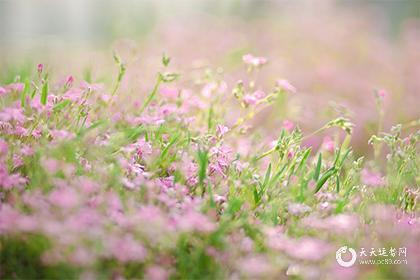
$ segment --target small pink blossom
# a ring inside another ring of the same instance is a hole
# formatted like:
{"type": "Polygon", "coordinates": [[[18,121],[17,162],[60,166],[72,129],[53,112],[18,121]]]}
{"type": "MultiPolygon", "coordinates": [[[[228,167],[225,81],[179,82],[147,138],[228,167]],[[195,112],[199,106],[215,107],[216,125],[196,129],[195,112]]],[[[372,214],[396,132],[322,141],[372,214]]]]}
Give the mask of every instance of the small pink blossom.
{"type": "Polygon", "coordinates": [[[22,157],[20,155],[14,154],[13,157],[13,167],[16,168],[23,166],[24,162],[22,157]]]}
{"type": "Polygon", "coordinates": [[[324,241],[318,239],[306,237],[294,241],[287,246],[286,251],[289,255],[295,258],[303,260],[314,261],[318,261],[322,259],[330,253],[331,249],[330,245],[324,241]]]}
{"type": "Polygon", "coordinates": [[[322,145],[323,149],[324,149],[329,152],[332,153],[333,153],[335,148],[335,144],[333,140],[330,136],[326,136],[323,140],[323,144],[322,145]]]}
{"type": "Polygon", "coordinates": [[[113,256],[119,261],[123,263],[132,262],[140,262],[144,260],[147,254],[146,249],[137,241],[130,235],[123,236],[125,237],[112,239],[110,242],[110,250],[113,256]]]}
{"type": "Polygon", "coordinates": [[[263,99],[266,95],[264,91],[260,90],[258,90],[253,93],[254,97],[258,99],[259,100],[263,99]]]}
{"type": "Polygon", "coordinates": [[[71,87],[73,85],[74,79],[72,75],[69,75],[66,80],[65,85],[67,88],[71,87]]]}
{"type": "Polygon", "coordinates": [[[381,174],[376,172],[371,171],[365,168],[365,169],[362,170],[361,175],[361,179],[363,184],[376,187],[379,186],[381,186],[385,184],[385,181],[381,174]]]}
{"type": "Polygon", "coordinates": [[[258,67],[263,65],[267,63],[267,59],[264,57],[257,57],[250,54],[247,54],[242,57],[242,58],[245,64],[247,64],[251,66],[258,67]]]}
{"type": "Polygon", "coordinates": [[[34,153],[34,149],[28,145],[24,145],[23,147],[22,145],[21,151],[24,156],[32,156],[34,153]]]}
{"type": "Polygon", "coordinates": [[[44,65],[41,63],[37,65],[37,70],[40,75],[43,71],[44,65]]]}
{"type": "Polygon", "coordinates": [[[167,269],[164,268],[159,266],[154,265],[147,268],[145,274],[145,279],[156,280],[165,280],[169,278],[169,274],[167,270],[167,269]]]}
{"type": "Polygon", "coordinates": [[[297,91],[295,87],[289,83],[290,82],[284,79],[280,79],[276,81],[276,84],[280,89],[290,93],[296,93],[297,91]]]}
{"type": "Polygon", "coordinates": [[[238,268],[241,273],[242,274],[247,276],[251,279],[258,279],[262,278],[264,279],[266,275],[270,272],[271,268],[271,267],[267,259],[263,256],[247,256],[247,257],[240,259],[238,263],[238,268]]]}
{"type": "Polygon", "coordinates": [[[229,130],[230,129],[226,126],[218,124],[216,128],[216,135],[219,137],[223,137],[229,130]]]}
{"type": "Polygon", "coordinates": [[[79,200],[79,196],[78,195],[72,188],[68,187],[62,187],[50,193],[49,198],[49,200],[53,205],[64,208],[70,208],[74,207],[78,204],[79,200]]]}
{"type": "Polygon", "coordinates": [[[378,97],[383,98],[385,98],[388,94],[388,93],[385,89],[381,89],[377,91],[377,93],[378,97]]]}
{"type": "Polygon", "coordinates": [[[209,232],[214,231],[216,227],[214,223],[210,221],[208,217],[200,213],[194,211],[190,211],[186,213],[177,218],[177,226],[183,231],[192,231],[209,232]]]}
{"type": "Polygon", "coordinates": [[[179,91],[177,88],[169,87],[162,87],[160,90],[161,95],[169,99],[175,100],[178,97],[179,91]]]}
{"type": "Polygon", "coordinates": [[[0,155],[6,155],[8,151],[8,145],[6,141],[0,138],[0,155]]]}
{"type": "Polygon", "coordinates": [[[290,132],[292,131],[294,127],[294,123],[292,121],[288,120],[284,120],[282,124],[282,126],[286,131],[290,132]]]}
{"type": "Polygon", "coordinates": [[[0,97],[6,95],[7,93],[6,89],[5,88],[0,86],[0,97]]]}
{"type": "Polygon", "coordinates": [[[307,213],[311,211],[311,208],[308,206],[304,204],[298,203],[289,203],[288,208],[289,213],[290,213],[293,215],[298,216],[307,213]]]}
{"type": "Polygon", "coordinates": [[[25,114],[24,116],[23,111],[21,108],[17,108],[7,107],[1,112],[0,113],[0,120],[3,121],[7,122],[11,121],[15,121],[19,123],[24,123],[26,119],[25,114]]]}
{"type": "Polygon", "coordinates": [[[248,94],[244,96],[243,100],[245,104],[249,106],[250,105],[255,105],[257,103],[258,99],[253,95],[248,94]]]}

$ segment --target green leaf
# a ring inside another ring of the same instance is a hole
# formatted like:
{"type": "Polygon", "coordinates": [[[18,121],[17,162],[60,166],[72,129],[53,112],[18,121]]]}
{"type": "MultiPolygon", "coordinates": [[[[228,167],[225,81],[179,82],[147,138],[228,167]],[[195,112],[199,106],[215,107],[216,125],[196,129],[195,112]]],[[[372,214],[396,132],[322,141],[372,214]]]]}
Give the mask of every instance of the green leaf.
{"type": "Polygon", "coordinates": [[[313,177],[315,181],[318,181],[320,174],[321,167],[322,163],[322,155],[320,152],[319,154],[316,167],[315,170],[314,177],[313,177]]]}
{"type": "Polygon", "coordinates": [[[316,193],[318,192],[330,177],[334,175],[337,171],[335,167],[332,167],[323,174],[319,180],[316,185],[315,192],[316,193]]]}
{"type": "Polygon", "coordinates": [[[53,107],[53,111],[55,112],[59,112],[63,109],[68,105],[72,102],[71,101],[67,99],[64,100],[58,103],[53,107]]]}
{"type": "Polygon", "coordinates": [[[304,155],[303,153],[302,160],[300,162],[298,169],[299,170],[301,170],[302,166],[303,167],[307,160],[310,155],[311,151],[311,148],[307,148],[309,149],[305,150],[304,155]]]}
{"type": "Polygon", "coordinates": [[[340,190],[340,181],[339,176],[336,176],[336,188],[337,194],[340,190]]]}
{"type": "Polygon", "coordinates": [[[199,171],[198,169],[199,184],[202,185],[206,177],[208,162],[208,155],[207,151],[200,150],[198,151],[198,155],[199,171]]]}
{"type": "Polygon", "coordinates": [[[287,166],[287,164],[285,164],[271,179],[269,185],[270,186],[271,186],[275,185],[280,178],[280,177],[286,168],[287,166]]]}
{"type": "Polygon", "coordinates": [[[45,80],[42,88],[41,95],[41,104],[46,105],[47,101],[49,87],[48,86],[48,80],[45,80]]]}
{"type": "Polygon", "coordinates": [[[29,84],[29,80],[26,80],[25,83],[23,91],[22,89],[21,98],[21,107],[24,108],[25,106],[27,93],[28,93],[30,85],[29,84]]]}
{"type": "Polygon", "coordinates": [[[160,160],[163,160],[166,156],[169,151],[170,147],[172,146],[176,143],[179,138],[180,134],[178,132],[178,134],[174,136],[171,140],[165,147],[162,151],[160,156],[160,160]]]}
{"type": "Polygon", "coordinates": [[[262,187],[265,188],[263,187],[267,186],[268,183],[271,175],[271,167],[272,169],[271,163],[270,163],[267,170],[265,175],[264,180],[262,187]]]}

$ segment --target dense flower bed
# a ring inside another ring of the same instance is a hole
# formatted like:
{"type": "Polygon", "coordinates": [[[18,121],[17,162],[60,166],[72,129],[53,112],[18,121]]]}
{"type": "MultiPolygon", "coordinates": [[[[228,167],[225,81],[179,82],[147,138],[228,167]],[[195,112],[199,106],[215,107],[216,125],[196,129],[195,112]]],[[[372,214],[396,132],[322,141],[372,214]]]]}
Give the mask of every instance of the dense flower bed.
{"type": "MultiPolygon", "coordinates": [[[[59,77],[53,80],[46,65],[38,64],[33,75],[0,87],[0,241],[1,278],[67,278],[224,279],[280,279],[291,277],[310,279],[337,279],[397,277],[414,278],[420,274],[420,222],[418,216],[419,144],[418,120],[395,126],[388,132],[378,131],[368,142],[375,155],[363,157],[352,150],[351,139],[355,128],[348,116],[338,115],[313,132],[303,133],[300,122],[290,121],[282,111],[276,119],[282,123],[269,134],[259,130],[255,118],[271,108],[287,110],[289,102],[299,93],[299,84],[292,84],[283,77],[271,81],[271,87],[261,86],[257,78],[268,61],[265,57],[246,54],[242,58],[246,74],[238,81],[230,82],[228,73],[215,69],[178,73],[171,65],[169,57],[164,55],[155,83],[147,94],[126,92],[120,87],[126,73],[126,64],[115,54],[118,75],[113,86],[95,83],[87,78],[59,77]],[[343,245],[358,249],[358,258],[376,261],[387,258],[408,260],[398,265],[365,265],[358,263],[350,267],[339,266],[335,252],[343,245]],[[320,145],[304,142],[311,137],[323,139],[320,145]]],[[[372,97],[381,113],[389,93],[379,89],[372,97]]]]}

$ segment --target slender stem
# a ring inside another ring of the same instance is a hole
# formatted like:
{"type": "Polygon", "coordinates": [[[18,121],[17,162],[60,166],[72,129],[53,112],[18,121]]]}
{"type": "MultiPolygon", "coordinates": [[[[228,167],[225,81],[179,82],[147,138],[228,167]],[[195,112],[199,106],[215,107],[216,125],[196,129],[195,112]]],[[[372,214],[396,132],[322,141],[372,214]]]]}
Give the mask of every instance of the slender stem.
{"type": "Polygon", "coordinates": [[[141,114],[147,107],[151,102],[157,93],[157,92],[162,81],[160,74],[157,79],[157,81],[152,91],[149,95],[141,108],[139,113],[141,114]]]}

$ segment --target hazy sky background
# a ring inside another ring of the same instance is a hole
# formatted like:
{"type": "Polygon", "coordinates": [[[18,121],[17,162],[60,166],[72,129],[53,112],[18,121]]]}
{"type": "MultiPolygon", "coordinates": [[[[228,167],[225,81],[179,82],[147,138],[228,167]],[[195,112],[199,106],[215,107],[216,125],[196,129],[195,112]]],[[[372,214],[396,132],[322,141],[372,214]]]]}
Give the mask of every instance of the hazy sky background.
{"type": "Polygon", "coordinates": [[[62,44],[91,45],[106,44],[118,38],[125,37],[138,39],[153,31],[154,27],[166,20],[189,19],[191,23],[198,22],[202,17],[219,18],[238,18],[242,20],[250,20],[274,14],[280,16],[289,10],[314,9],[314,14],[321,5],[332,4],[344,9],[354,9],[355,13],[367,11],[381,18],[380,25],[390,36],[397,36],[401,25],[405,19],[413,17],[420,17],[420,0],[369,0],[333,1],[324,0],[320,1],[311,0],[291,1],[266,1],[250,0],[218,1],[206,0],[196,1],[190,0],[164,1],[142,0],[138,1],[130,0],[73,0],[69,1],[45,0],[0,0],[0,38],[1,48],[28,48],[40,46],[44,44],[62,44]]]}

